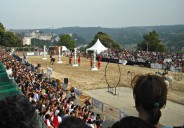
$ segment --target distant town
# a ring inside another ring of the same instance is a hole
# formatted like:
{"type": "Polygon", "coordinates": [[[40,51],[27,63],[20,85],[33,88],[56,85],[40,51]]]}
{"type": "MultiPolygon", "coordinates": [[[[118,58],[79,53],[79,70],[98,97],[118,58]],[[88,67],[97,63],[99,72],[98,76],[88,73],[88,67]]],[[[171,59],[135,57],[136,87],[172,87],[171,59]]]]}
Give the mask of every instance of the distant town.
{"type": "Polygon", "coordinates": [[[22,37],[22,41],[23,45],[31,45],[31,39],[35,39],[47,41],[52,42],[58,42],[60,38],[58,37],[60,36],[53,33],[48,33],[40,32],[39,30],[35,30],[21,31],[17,31],[13,30],[15,31],[11,31],[18,35],[21,35],[22,37]]]}

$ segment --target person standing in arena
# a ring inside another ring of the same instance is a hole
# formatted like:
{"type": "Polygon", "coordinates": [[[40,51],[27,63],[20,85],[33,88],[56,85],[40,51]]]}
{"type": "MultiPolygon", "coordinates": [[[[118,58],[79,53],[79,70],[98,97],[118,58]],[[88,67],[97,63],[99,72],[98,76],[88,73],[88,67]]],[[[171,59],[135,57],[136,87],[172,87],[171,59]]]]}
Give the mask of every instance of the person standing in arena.
{"type": "Polygon", "coordinates": [[[100,69],[100,65],[101,65],[100,61],[98,61],[98,69],[100,69]]]}
{"type": "Polygon", "coordinates": [[[90,65],[92,69],[93,60],[92,62],[92,55],[90,59],[90,65]]]}
{"type": "Polygon", "coordinates": [[[78,64],[80,67],[80,55],[78,58],[78,64]]]}
{"type": "Polygon", "coordinates": [[[50,64],[52,64],[53,65],[55,61],[54,55],[53,57],[51,54],[50,59],[50,64]]]}

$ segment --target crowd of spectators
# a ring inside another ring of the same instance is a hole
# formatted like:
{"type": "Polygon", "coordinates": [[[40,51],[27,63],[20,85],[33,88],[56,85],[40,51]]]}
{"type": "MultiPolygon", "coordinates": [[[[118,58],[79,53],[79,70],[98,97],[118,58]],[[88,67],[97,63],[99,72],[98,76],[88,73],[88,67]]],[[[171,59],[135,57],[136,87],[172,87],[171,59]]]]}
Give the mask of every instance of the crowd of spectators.
{"type": "Polygon", "coordinates": [[[3,64],[7,70],[11,70],[9,74],[12,78],[13,76],[19,88],[28,99],[42,119],[49,128],[58,128],[59,125],[66,117],[71,116],[80,118],[88,125],[93,128],[97,128],[101,127],[102,123],[104,120],[98,113],[97,115],[93,112],[92,112],[88,104],[78,104],[76,101],[75,94],[72,93],[73,89],[69,90],[69,93],[67,93],[62,90],[61,83],[59,80],[51,80],[47,78],[45,78],[43,74],[41,74],[39,66],[35,67],[29,64],[25,64],[21,61],[17,61],[17,60],[21,60],[19,57],[14,55],[14,57],[5,53],[1,53],[0,58],[0,60],[3,64]]]}
{"type": "MultiPolygon", "coordinates": [[[[148,51],[150,52],[144,51],[131,51],[124,49],[126,50],[108,50],[101,53],[101,56],[104,58],[109,58],[125,60],[135,62],[143,62],[156,63],[163,64],[165,68],[170,68],[171,66],[176,67],[184,67],[184,54],[180,53],[170,53],[156,52],[148,51]]],[[[184,69],[183,70],[184,72],[184,69]]]]}

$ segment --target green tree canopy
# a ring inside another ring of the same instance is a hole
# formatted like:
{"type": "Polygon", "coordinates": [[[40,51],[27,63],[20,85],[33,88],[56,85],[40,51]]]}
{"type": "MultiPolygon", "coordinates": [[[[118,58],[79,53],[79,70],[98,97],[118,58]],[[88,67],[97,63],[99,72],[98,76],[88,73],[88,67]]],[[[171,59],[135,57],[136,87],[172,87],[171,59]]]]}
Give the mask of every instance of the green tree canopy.
{"type": "Polygon", "coordinates": [[[119,43],[118,43],[111,38],[108,34],[102,32],[98,32],[95,36],[91,43],[89,43],[87,47],[91,47],[92,46],[96,43],[97,39],[100,39],[101,42],[105,47],[113,49],[120,49],[120,47],[119,43]]]}
{"type": "Polygon", "coordinates": [[[56,44],[62,46],[66,46],[68,49],[73,50],[75,47],[75,40],[72,39],[70,35],[66,34],[60,36],[60,41],[56,44]]]}
{"type": "Polygon", "coordinates": [[[3,25],[2,24],[1,22],[0,24],[0,45],[7,47],[17,47],[22,45],[20,39],[15,35],[11,32],[9,31],[5,31],[5,29],[3,25]]]}
{"type": "Polygon", "coordinates": [[[0,23],[0,32],[5,32],[5,29],[2,23],[0,23]]]}
{"type": "Polygon", "coordinates": [[[3,45],[4,39],[5,31],[4,27],[2,23],[0,23],[0,45],[3,45]]]}
{"type": "Polygon", "coordinates": [[[76,42],[76,46],[79,46],[87,43],[86,40],[79,36],[75,33],[73,33],[72,38],[74,40],[76,40],[75,44],[76,42]]]}
{"type": "Polygon", "coordinates": [[[11,32],[7,31],[5,34],[5,38],[4,43],[3,43],[5,47],[16,47],[21,46],[21,41],[19,40],[17,36],[16,36],[11,32]]]}
{"type": "Polygon", "coordinates": [[[164,45],[165,44],[162,44],[159,38],[159,36],[156,31],[152,31],[152,32],[147,33],[149,34],[144,34],[143,36],[143,40],[142,42],[137,44],[138,46],[138,50],[149,51],[153,51],[164,52],[166,49],[164,45]]]}

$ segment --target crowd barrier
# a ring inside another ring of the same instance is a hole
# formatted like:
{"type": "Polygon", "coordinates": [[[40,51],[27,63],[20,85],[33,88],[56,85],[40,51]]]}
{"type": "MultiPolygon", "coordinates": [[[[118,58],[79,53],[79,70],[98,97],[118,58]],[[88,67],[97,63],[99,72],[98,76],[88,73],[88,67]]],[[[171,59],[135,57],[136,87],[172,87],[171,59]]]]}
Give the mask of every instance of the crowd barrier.
{"type": "MultiPolygon", "coordinates": [[[[163,70],[167,67],[166,64],[153,63],[149,64],[151,65],[151,68],[163,70]]],[[[170,69],[169,70],[173,72],[184,72],[184,67],[182,68],[183,67],[178,67],[170,66],[170,69]]]]}
{"type": "Polygon", "coordinates": [[[103,112],[118,118],[120,119],[127,116],[127,114],[119,109],[115,107],[108,104],[104,103],[103,102],[88,95],[84,93],[76,88],[74,88],[74,92],[75,90],[76,95],[78,98],[80,103],[83,104],[84,104],[85,98],[92,99],[90,100],[92,105],[92,106],[96,108],[102,112],[103,112]]]}
{"type": "Polygon", "coordinates": [[[118,118],[121,116],[119,116],[120,114],[120,110],[114,107],[107,104],[103,103],[103,112],[107,113],[114,116],[118,118]]]}
{"type": "Polygon", "coordinates": [[[162,69],[162,67],[163,69],[162,64],[156,63],[151,63],[150,66],[151,64],[151,68],[160,69],[162,69]]]}
{"type": "MultiPolygon", "coordinates": [[[[124,64],[129,65],[138,65],[148,67],[150,68],[151,66],[149,62],[147,61],[143,62],[139,62],[128,60],[123,60],[115,58],[104,58],[102,57],[101,61],[103,62],[116,63],[120,63],[126,65],[124,64]]],[[[96,57],[97,60],[99,60],[99,57],[96,57]]]]}
{"type": "MultiPolygon", "coordinates": [[[[26,55],[29,56],[37,56],[44,55],[44,52],[27,52],[26,55]]],[[[48,55],[48,52],[45,52],[45,55],[48,55]]]]}
{"type": "Polygon", "coordinates": [[[104,104],[98,100],[94,98],[92,98],[92,102],[91,100],[93,106],[97,108],[102,111],[105,110],[103,109],[104,105],[104,104]]]}

